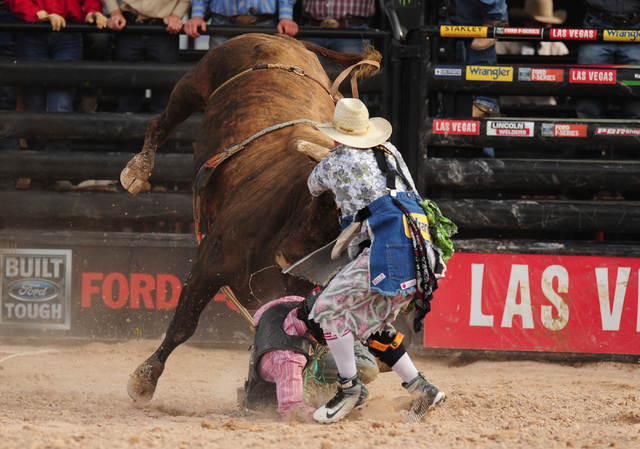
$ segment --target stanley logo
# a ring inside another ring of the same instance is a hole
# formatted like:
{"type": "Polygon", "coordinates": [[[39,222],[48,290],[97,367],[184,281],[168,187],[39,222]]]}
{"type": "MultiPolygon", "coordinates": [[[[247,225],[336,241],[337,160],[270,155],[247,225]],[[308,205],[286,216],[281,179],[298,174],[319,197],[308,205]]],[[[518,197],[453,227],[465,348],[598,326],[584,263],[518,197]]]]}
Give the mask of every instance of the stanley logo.
{"type": "Polygon", "coordinates": [[[461,37],[459,38],[468,37],[478,37],[482,38],[487,37],[487,27],[477,26],[441,26],[440,29],[441,33],[441,37],[461,37]]]}

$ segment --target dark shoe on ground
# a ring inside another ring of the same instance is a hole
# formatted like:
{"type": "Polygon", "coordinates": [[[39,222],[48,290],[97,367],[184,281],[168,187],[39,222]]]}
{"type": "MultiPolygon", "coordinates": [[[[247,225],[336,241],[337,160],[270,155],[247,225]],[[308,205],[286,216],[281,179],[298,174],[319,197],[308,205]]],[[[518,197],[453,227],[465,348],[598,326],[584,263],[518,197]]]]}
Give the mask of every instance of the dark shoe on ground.
{"type": "Polygon", "coordinates": [[[403,383],[402,386],[411,394],[412,402],[408,413],[404,418],[404,422],[419,422],[424,418],[428,410],[445,402],[447,396],[439,388],[427,381],[421,372],[419,375],[409,383],[403,383]]]}
{"type": "Polygon", "coordinates": [[[31,183],[31,179],[29,178],[20,178],[16,180],[15,187],[18,190],[26,190],[30,187],[31,183]]]}
{"type": "Polygon", "coordinates": [[[161,184],[153,184],[151,188],[151,193],[168,193],[169,190],[167,184],[165,183],[161,184]]]}
{"type": "Polygon", "coordinates": [[[98,98],[96,93],[95,95],[82,95],[78,107],[78,112],[88,112],[92,113],[97,111],[97,102],[98,98]]]}
{"type": "Polygon", "coordinates": [[[354,409],[361,406],[368,397],[369,393],[367,388],[359,379],[357,375],[349,379],[344,379],[338,376],[338,390],[334,398],[314,412],[313,416],[314,420],[320,423],[331,423],[338,422],[354,409]]]}
{"type": "Polygon", "coordinates": [[[472,117],[476,118],[495,117],[500,117],[500,113],[496,110],[488,106],[481,103],[473,103],[472,108],[472,117]]]}
{"type": "Polygon", "coordinates": [[[84,180],[79,183],[73,190],[80,191],[106,191],[110,192],[119,193],[117,186],[120,183],[116,180],[84,180]]]}
{"type": "Polygon", "coordinates": [[[55,182],[53,186],[53,190],[61,192],[66,191],[71,191],[73,190],[73,186],[71,182],[67,180],[59,180],[55,182]]]}
{"type": "Polygon", "coordinates": [[[475,50],[484,50],[491,47],[492,46],[497,42],[497,39],[491,38],[474,38],[471,44],[471,48],[475,50]]]}

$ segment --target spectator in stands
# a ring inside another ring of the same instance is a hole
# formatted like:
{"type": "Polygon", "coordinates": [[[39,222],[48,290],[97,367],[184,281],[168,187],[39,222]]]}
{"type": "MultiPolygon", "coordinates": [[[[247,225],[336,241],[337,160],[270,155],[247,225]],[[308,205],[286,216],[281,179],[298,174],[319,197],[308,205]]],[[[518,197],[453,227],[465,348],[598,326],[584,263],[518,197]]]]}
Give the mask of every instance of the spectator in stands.
{"type": "MultiPolygon", "coordinates": [[[[191,17],[185,25],[185,33],[192,38],[197,38],[201,36],[200,31],[205,32],[207,25],[204,19],[207,9],[213,14],[211,18],[211,25],[220,26],[245,26],[276,27],[279,33],[294,37],[298,32],[298,24],[293,21],[293,6],[296,0],[269,0],[265,1],[251,0],[191,0],[192,6],[191,17]]],[[[211,35],[210,40],[210,49],[230,39],[228,37],[211,35]]]]}
{"type": "MultiPolygon", "coordinates": [[[[0,110],[16,110],[17,106],[17,98],[18,90],[16,87],[4,86],[0,86],[0,110]]],[[[7,32],[0,32],[0,59],[11,59],[16,57],[15,48],[15,33],[7,32]]],[[[10,10],[9,0],[0,0],[0,23],[5,22],[14,22],[15,19],[10,10]]],[[[19,149],[19,144],[17,139],[0,139],[0,150],[8,150],[19,149]]]]}
{"type": "MultiPolygon", "coordinates": [[[[522,19],[522,26],[526,28],[545,28],[564,23],[568,13],[564,10],[554,11],[553,0],[525,0],[524,9],[517,8],[509,10],[509,16],[513,19],[522,19]]],[[[559,56],[568,54],[569,50],[563,42],[519,41],[501,41],[496,43],[496,53],[500,55],[559,56]]],[[[556,97],[548,96],[503,96],[499,99],[502,106],[511,105],[557,105],[556,97]]]]}
{"type": "MultiPolygon", "coordinates": [[[[179,50],[179,33],[183,26],[182,18],[191,6],[189,0],[158,0],[154,1],[130,0],[104,0],[110,16],[108,21],[109,27],[114,30],[122,30],[127,24],[142,25],[166,24],[167,34],[134,34],[118,33],[115,38],[115,61],[137,62],[150,61],[155,62],[174,63],[178,62],[179,50]]],[[[143,89],[121,89],[117,95],[119,105],[117,112],[141,112],[145,93],[143,89]]],[[[167,105],[171,94],[171,90],[157,90],[152,93],[150,104],[150,112],[157,114],[162,113],[167,105]]]]}
{"type": "MultiPolygon", "coordinates": [[[[100,61],[102,62],[111,60],[111,55],[113,44],[113,33],[83,33],[83,60],[100,61]]],[[[76,110],[83,112],[95,112],[98,107],[98,96],[102,89],[92,86],[80,88],[79,103],[76,110]]],[[[108,15],[106,8],[103,4],[103,14],[108,15]]]]}
{"type": "MultiPolygon", "coordinates": [[[[370,20],[374,17],[376,10],[374,0],[356,0],[352,1],[340,0],[332,2],[327,2],[323,0],[302,0],[303,11],[302,24],[308,26],[338,29],[368,29],[370,20]]],[[[307,38],[304,40],[329,49],[341,52],[361,54],[365,52],[365,43],[370,43],[362,39],[336,38],[307,38]]]]}
{"type": "MultiPolygon", "coordinates": [[[[588,7],[583,23],[583,28],[640,29],[640,0],[621,0],[617,1],[595,0],[584,0],[588,7]]],[[[583,65],[640,65],[640,46],[636,43],[599,43],[582,43],[579,48],[577,63],[583,65]]],[[[601,119],[606,118],[607,97],[584,97],[576,99],[576,113],[579,118],[592,118],[601,119]]],[[[627,95],[615,99],[620,106],[619,118],[626,119],[640,119],[640,100],[633,96],[627,95]]]]}
{"type": "MultiPolygon", "coordinates": [[[[479,25],[493,27],[508,26],[508,17],[506,0],[447,0],[447,4],[445,17],[441,21],[442,25],[452,24],[459,25],[479,25]]],[[[496,39],[482,38],[475,38],[470,42],[463,40],[459,40],[456,45],[456,62],[461,64],[478,65],[486,64],[493,65],[497,63],[497,58],[495,47],[496,39]]],[[[499,97],[483,95],[473,97],[473,117],[500,116],[499,97]]]]}
{"type": "MultiPolygon", "coordinates": [[[[102,13],[102,5],[100,0],[13,0],[13,14],[19,20],[29,22],[50,22],[53,32],[17,32],[16,48],[17,56],[23,59],[43,59],[66,60],[82,59],[82,37],[80,33],[58,33],[62,28],[66,27],[66,21],[96,23],[99,29],[107,26],[107,19],[102,13]]],[[[75,88],[39,87],[24,87],[23,91],[26,110],[40,110],[66,112],[72,112],[75,88]]],[[[47,142],[45,149],[68,150],[68,141],[60,140],[55,142],[47,142]]]]}

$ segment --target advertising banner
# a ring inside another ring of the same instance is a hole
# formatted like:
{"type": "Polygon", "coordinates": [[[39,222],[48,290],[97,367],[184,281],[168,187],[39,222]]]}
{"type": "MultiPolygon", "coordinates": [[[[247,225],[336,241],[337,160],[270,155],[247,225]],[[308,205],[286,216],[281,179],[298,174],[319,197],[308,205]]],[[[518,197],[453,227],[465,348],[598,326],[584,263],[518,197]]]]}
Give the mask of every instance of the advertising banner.
{"type": "Polygon", "coordinates": [[[520,351],[616,354],[640,354],[639,270],[640,258],[544,255],[457,253],[449,262],[446,278],[441,281],[432,301],[432,312],[426,317],[424,346],[430,348],[443,348],[520,351]]]}
{"type": "MultiPolygon", "coordinates": [[[[198,247],[194,235],[105,233],[70,233],[58,232],[31,234],[0,232],[0,311],[0,336],[116,340],[140,338],[151,339],[159,338],[165,333],[177,306],[183,284],[191,268],[198,247]]],[[[248,324],[223,294],[216,294],[202,314],[196,334],[190,340],[231,344],[252,342],[253,334],[248,324]]]]}
{"type": "Polygon", "coordinates": [[[466,67],[466,81],[485,81],[508,82],[512,82],[513,80],[514,68],[509,66],[503,66],[499,67],[491,66],[474,66],[470,65],[466,67]]]}
{"type": "Polygon", "coordinates": [[[442,37],[477,37],[482,38],[487,37],[487,27],[477,26],[451,26],[447,25],[440,28],[442,37]]]}
{"type": "MultiPolygon", "coordinates": [[[[449,261],[446,278],[440,281],[432,303],[432,311],[425,319],[424,347],[431,348],[508,351],[528,351],[561,353],[640,354],[640,331],[639,292],[640,258],[541,254],[504,254],[488,252],[459,252],[449,261]]],[[[69,233],[13,234],[0,232],[0,337],[115,340],[160,338],[165,333],[174,313],[197,249],[196,239],[188,235],[154,235],[115,233],[69,233]]],[[[218,293],[204,310],[192,342],[250,345],[254,335],[247,323],[223,294],[218,293]]],[[[272,298],[257,298],[257,307],[272,298]]]]}
{"type": "Polygon", "coordinates": [[[71,281],[71,250],[25,249],[0,249],[0,325],[38,329],[70,329],[71,281]]]}

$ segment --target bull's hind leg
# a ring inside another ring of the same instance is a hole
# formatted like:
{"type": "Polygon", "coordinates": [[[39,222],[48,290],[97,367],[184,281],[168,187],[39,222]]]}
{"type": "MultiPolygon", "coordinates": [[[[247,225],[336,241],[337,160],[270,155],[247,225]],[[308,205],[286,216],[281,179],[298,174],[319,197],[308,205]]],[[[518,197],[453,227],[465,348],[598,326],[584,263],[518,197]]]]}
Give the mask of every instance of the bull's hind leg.
{"type": "Polygon", "coordinates": [[[159,379],[163,372],[166,360],[175,348],[189,339],[195,333],[201,313],[223,284],[219,281],[224,277],[208,275],[217,267],[205,267],[204,263],[211,264],[211,253],[201,247],[193,267],[183,287],[175,313],[170,323],[163,342],[153,355],[140,365],[130,377],[127,386],[127,392],[134,402],[143,405],[149,402],[153,396],[159,379]]]}

